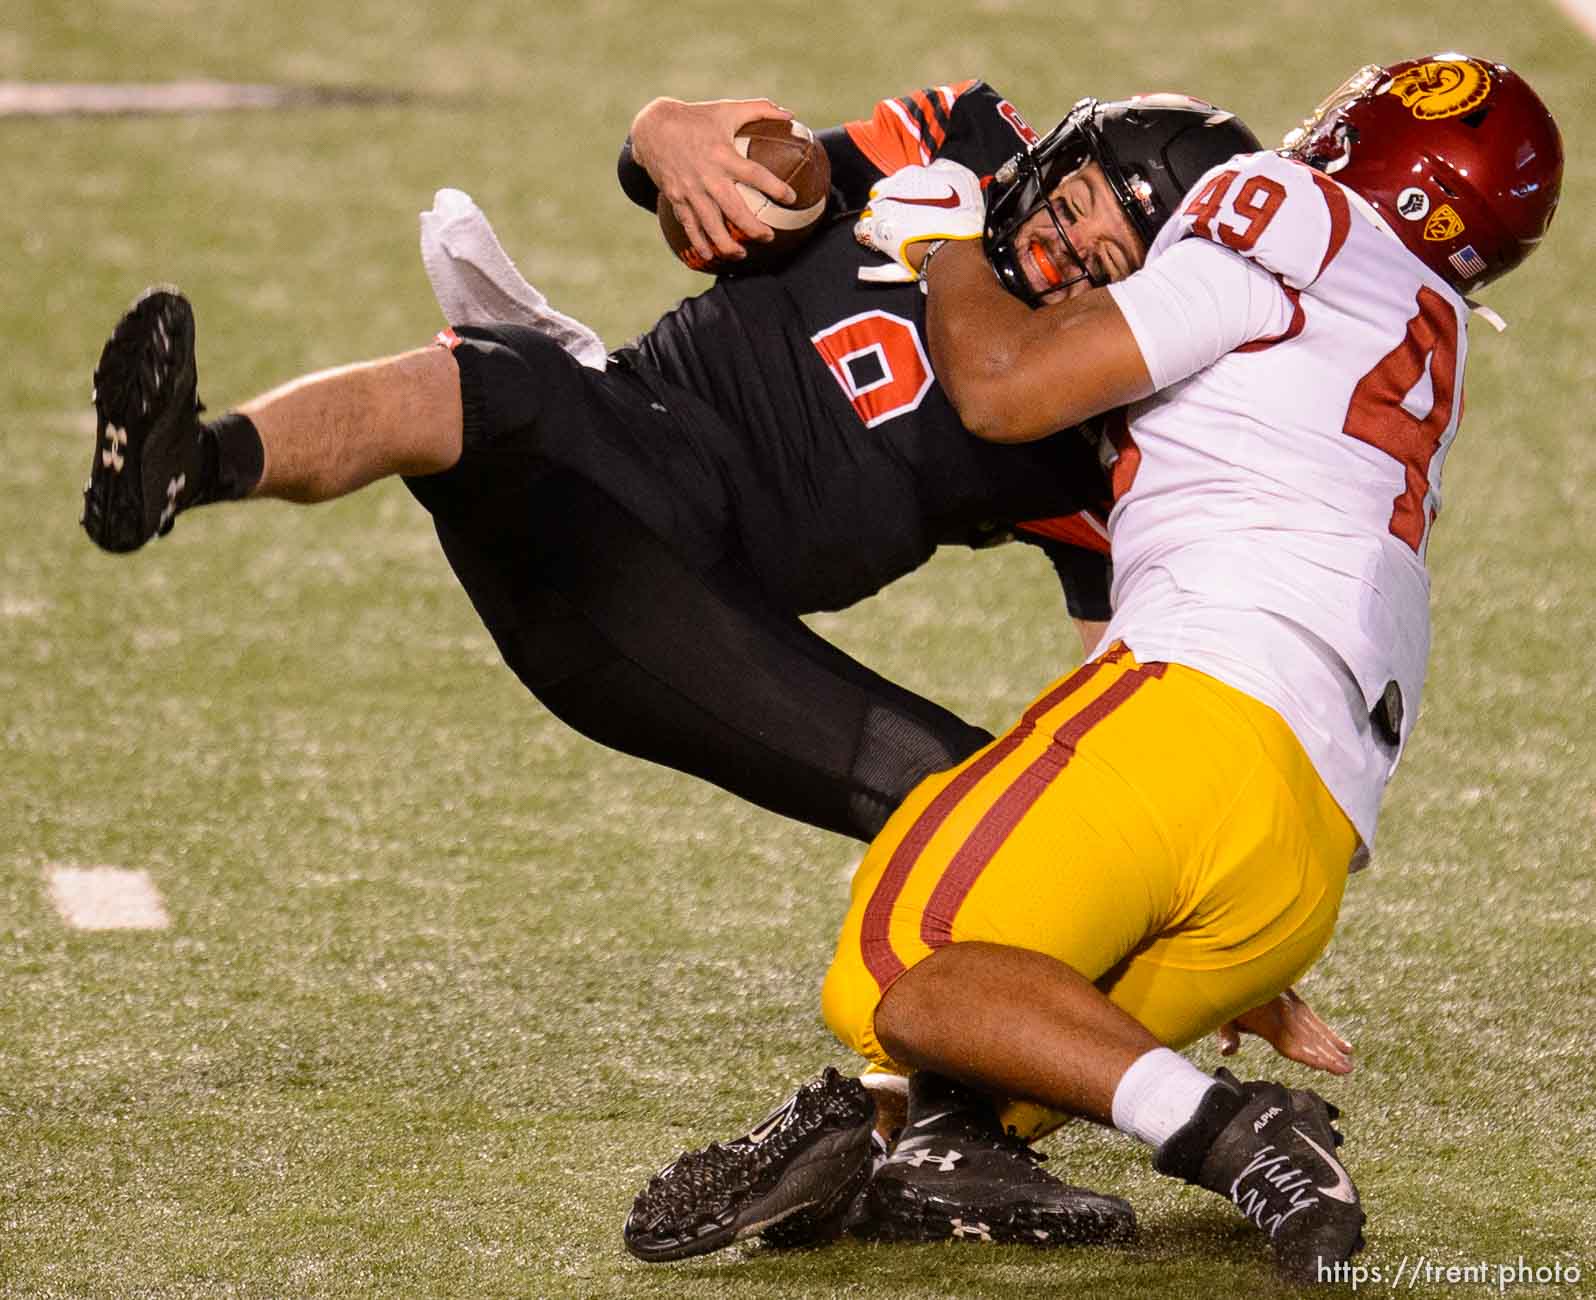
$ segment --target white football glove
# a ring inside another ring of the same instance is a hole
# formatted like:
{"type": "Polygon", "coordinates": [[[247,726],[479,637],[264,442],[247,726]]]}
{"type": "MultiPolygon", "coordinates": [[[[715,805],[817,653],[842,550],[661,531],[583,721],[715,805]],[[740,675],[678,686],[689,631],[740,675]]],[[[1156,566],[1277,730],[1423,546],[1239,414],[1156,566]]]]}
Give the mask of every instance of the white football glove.
{"type": "Polygon", "coordinates": [[[861,213],[853,232],[858,242],[891,258],[894,265],[864,268],[857,273],[861,281],[880,283],[910,282],[918,277],[905,255],[911,244],[934,240],[968,240],[981,238],[985,221],[985,200],[978,176],[968,168],[950,159],[939,159],[926,166],[906,166],[881,181],[870,190],[870,204],[861,213]]]}

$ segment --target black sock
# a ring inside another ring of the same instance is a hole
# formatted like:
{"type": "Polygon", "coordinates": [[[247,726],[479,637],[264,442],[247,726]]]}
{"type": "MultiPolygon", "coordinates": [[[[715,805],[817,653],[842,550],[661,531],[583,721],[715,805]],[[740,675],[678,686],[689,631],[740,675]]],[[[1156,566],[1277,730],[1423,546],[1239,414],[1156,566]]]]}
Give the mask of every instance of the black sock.
{"type": "Polygon", "coordinates": [[[201,432],[202,463],[199,489],[190,504],[241,499],[247,496],[260,481],[264,468],[264,448],[258,431],[248,417],[237,412],[229,412],[203,425],[201,432]]]}

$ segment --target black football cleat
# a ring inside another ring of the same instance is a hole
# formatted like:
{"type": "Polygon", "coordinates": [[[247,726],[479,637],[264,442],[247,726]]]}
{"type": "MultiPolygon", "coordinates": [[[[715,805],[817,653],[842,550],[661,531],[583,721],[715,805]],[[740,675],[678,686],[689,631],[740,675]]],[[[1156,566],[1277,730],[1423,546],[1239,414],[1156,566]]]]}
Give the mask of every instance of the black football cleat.
{"type": "Polygon", "coordinates": [[[745,1136],[682,1155],[655,1175],[637,1196],[623,1228],[624,1245],[633,1255],[647,1262],[666,1262],[709,1253],[760,1232],[774,1245],[801,1245],[840,1233],[845,1214],[870,1176],[875,1101],[860,1083],[829,1068],[818,1078],[807,1082],[745,1136]]]}
{"type": "Polygon", "coordinates": [[[1334,1152],[1344,1139],[1331,1125],[1340,1112],[1312,1091],[1289,1089],[1278,1083],[1259,1081],[1242,1084],[1223,1067],[1194,1118],[1167,1140],[1154,1158],[1155,1169],[1225,1196],[1270,1239],[1280,1270],[1297,1283],[1327,1280],[1362,1247],[1365,1215],[1355,1186],[1334,1152]]]}
{"type": "Polygon", "coordinates": [[[194,316],[187,299],[173,289],[149,289],[120,320],[102,352],[94,377],[97,438],[81,523],[93,541],[108,552],[129,552],[171,529],[175,513],[190,502],[199,489],[202,452],[198,411],[194,316]]]}
{"type": "Polygon", "coordinates": [[[911,1076],[908,1118],[896,1145],[867,1187],[863,1205],[863,1222],[851,1230],[883,1240],[908,1241],[961,1240],[1043,1246],[1091,1245],[1129,1242],[1135,1235],[1135,1215],[1128,1201],[1064,1183],[1038,1167],[1046,1157],[1000,1127],[993,1103],[984,1095],[927,1071],[911,1076]]]}

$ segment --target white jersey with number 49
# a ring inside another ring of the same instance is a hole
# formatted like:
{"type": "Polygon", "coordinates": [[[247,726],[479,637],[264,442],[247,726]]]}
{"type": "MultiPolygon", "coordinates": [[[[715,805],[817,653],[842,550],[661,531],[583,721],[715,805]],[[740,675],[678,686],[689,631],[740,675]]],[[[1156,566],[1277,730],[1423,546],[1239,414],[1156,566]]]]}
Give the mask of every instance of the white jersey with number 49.
{"type": "MultiPolygon", "coordinates": [[[[1460,296],[1405,249],[1371,208],[1332,179],[1271,152],[1235,158],[1198,181],[1152,247],[1143,270],[1109,289],[1129,324],[1159,392],[1128,409],[1115,437],[1113,540],[1115,613],[1105,641],[1123,638],[1140,660],[1180,662],[1224,681],[1278,710],[1302,742],[1316,769],[1368,845],[1372,843],[1382,793],[1419,710],[1430,638],[1425,548],[1440,501],[1440,468],[1461,414],[1467,307],[1460,296]],[[1389,741],[1370,715],[1382,702],[1401,735],[1389,741]]],[[[1458,218],[1445,207],[1419,216],[1446,229],[1458,218]]]]}

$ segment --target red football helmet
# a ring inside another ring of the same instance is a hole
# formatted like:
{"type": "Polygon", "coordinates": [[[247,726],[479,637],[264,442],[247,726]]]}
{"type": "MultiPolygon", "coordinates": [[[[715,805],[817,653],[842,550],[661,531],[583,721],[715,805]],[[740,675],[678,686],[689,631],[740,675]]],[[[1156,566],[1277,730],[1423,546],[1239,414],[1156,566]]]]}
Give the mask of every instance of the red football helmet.
{"type": "Polygon", "coordinates": [[[1377,209],[1410,251],[1461,293],[1470,294],[1518,265],[1534,250],[1548,228],[1559,200],[1563,161],[1561,137],[1553,117],[1529,85],[1505,65],[1454,53],[1442,53],[1383,66],[1371,65],[1354,74],[1284,141],[1285,151],[1343,182],[1377,209]]]}

